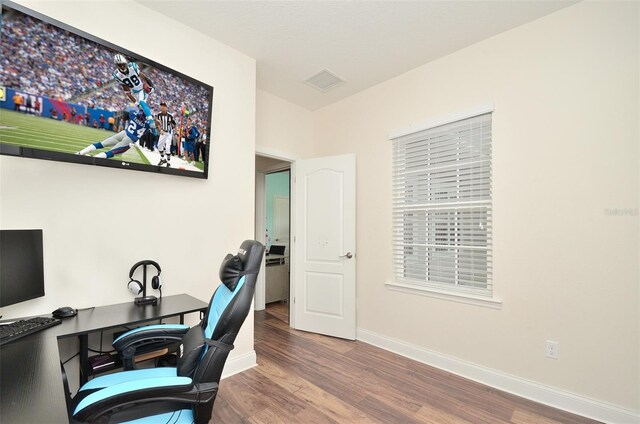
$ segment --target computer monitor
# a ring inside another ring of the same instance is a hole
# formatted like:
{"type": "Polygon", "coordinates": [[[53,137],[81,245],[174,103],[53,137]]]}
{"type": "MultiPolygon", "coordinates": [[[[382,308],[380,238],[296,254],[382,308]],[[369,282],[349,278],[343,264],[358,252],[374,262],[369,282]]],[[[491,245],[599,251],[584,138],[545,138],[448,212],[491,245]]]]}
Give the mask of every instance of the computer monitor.
{"type": "Polygon", "coordinates": [[[269,253],[273,255],[284,255],[286,247],[285,245],[272,245],[269,250],[269,253]]]}
{"type": "Polygon", "coordinates": [[[0,307],[6,306],[44,296],[43,236],[42,230],[0,230],[0,307]]]}

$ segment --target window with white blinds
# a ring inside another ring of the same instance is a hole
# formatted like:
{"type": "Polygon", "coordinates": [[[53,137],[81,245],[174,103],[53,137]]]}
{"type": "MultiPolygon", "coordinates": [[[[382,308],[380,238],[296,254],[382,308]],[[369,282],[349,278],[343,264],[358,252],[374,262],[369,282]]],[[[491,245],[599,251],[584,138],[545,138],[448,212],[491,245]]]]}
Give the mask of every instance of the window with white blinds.
{"type": "Polygon", "coordinates": [[[393,138],[393,263],[395,282],[469,293],[475,295],[492,296],[492,227],[491,150],[492,116],[490,112],[413,133],[393,138]]]}

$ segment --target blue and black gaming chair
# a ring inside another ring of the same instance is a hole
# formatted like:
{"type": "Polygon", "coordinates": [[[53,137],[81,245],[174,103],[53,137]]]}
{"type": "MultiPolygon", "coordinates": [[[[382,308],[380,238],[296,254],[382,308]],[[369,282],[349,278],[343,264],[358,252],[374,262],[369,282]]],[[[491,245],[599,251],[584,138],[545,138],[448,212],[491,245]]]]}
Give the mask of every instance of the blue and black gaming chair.
{"type": "Polygon", "coordinates": [[[249,312],[262,259],[264,248],[259,242],[248,240],[241,244],[237,255],[226,255],[220,269],[220,278],[222,282],[213,295],[208,308],[200,324],[190,329],[183,325],[161,324],[137,328],[124,334],[114,341],[114,346],[124,357],[125,371],[94,378],[82,386],[73,400],[70,413],[72,421],[89,422],[174,423],[207,423],[210,419],[223,367],[242,324],[249,312]],[[126,370],[133,366],[133,357],[137,349],[161,346],[176,340],[180,342],[177,354],[177,366],[126,370]]]}

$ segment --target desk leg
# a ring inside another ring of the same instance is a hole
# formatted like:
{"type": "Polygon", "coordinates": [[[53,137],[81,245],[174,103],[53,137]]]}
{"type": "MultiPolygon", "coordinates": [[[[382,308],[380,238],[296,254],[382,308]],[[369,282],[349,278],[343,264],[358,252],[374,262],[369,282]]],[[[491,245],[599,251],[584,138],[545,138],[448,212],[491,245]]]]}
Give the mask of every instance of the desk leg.
{"type": "Polygon", "coordinates": [[[88,334],[83,334],[78,336],[79,340],[80,369],[80,388],[88,381],[88,376],[90,373],[90,368],[88,360],[88,334]]]}

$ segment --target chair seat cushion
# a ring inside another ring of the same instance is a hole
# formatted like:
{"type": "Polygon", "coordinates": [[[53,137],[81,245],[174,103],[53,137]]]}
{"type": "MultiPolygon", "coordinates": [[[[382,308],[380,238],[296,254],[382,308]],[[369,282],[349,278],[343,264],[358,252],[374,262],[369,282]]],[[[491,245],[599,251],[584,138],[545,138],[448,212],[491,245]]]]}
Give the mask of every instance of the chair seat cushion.
{"type": "Polygon", "coordinates": [[[76,407],[73,413],[74,416],[84,409],[94,404],[115,396],[121,396],[126,393],[131,393],[160,388],[175,388],[181,390],[188,390],[188,388],[193,386],[193,382],[191,378],[185,377],[154,377],[114,384],[92,393],[83,399],[76,407]]]}
{"type": "Polygon", "coordinates": [[[158,368],[143,369],[119,372],[94,378],[81,387],[80,391],[99,389],[113,385],[127,382],[151,378],[170,377],[177,377],[177,369],[173,367],[160,367],[158,368]]]}
{"type": "Polygon", "coordinates": [[[153,424],[160,423],[183,424],[189,424],[193,423],[193,411],[190,409],[183,409],[173,412],[168,412],[164,414],[153,415],[135,420],[131,421],[127,421],[127,424],[153,424]]]}
{"type": "Polygon", "coordinates": [[[193,411],[189,409],[185,409],[167,413],[154,415],[125,422],[128,424],[155,424],[159,423],[180,424],[191,424],[194,422],[193,411]]]}

